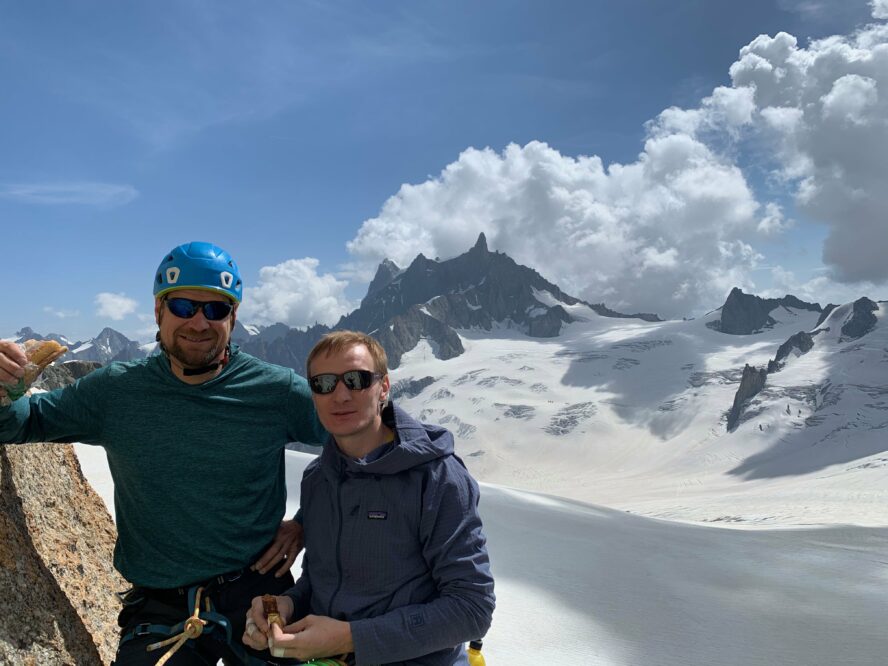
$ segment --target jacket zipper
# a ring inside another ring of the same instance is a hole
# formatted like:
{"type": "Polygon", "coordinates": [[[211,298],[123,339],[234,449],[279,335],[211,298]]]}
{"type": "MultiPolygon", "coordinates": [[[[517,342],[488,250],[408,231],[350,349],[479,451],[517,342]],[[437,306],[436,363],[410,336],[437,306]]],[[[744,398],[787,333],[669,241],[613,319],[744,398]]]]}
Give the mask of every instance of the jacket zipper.
{"type": "Polygon", "coordinates": [[[332,609],[335,600],[342,585],[341,539],[343,524],[342,497],[342,491],[343,479],[341,475],[337,487],[337,506],[339,518],[336,540],[336,561],[338,578],[336,587],[330,599],[327,614],[328,617],[334,617],[332,609]]]}

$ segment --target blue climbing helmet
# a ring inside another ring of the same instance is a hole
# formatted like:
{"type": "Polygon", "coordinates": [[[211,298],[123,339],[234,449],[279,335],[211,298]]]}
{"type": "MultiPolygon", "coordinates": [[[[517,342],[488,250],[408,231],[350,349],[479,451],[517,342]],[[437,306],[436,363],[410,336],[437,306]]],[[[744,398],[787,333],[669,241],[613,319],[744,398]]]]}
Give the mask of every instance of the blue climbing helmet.
{"type": "Polygon", "coordinates": [[[238,267],[228,252],[217,246],[207,242],[190,242],[176,247],[164,257],[156,272],[153,292],[155,297],[160,297],[171,291],[179,289],[190,289],[207,290],[228,296],[239,303],[242,299],[243,286],[238,267]]]}

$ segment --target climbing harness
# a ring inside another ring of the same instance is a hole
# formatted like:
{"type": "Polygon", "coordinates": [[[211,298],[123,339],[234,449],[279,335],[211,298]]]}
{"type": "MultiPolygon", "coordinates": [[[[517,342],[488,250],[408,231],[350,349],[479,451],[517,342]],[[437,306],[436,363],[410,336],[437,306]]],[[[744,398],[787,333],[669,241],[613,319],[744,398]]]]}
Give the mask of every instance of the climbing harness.
{"type": "MultiPolygon", "coordinates": [[[[156,662],[156,666],[163,666],[187,640],[198,638],[203,632],[208,623],[206,619],[200,618],[200,600],[204,587],[198,587],[195,593],[194,608],[193,614],[184,621],[181,633],[168,639],[151,644],[147,646],[147,651],[153,651],[171,645],[173,646],[156,662]]],[[[210,600],[206,597],[206,612],[211,612],[210,600]]]]}
{"type": "MultiPolygon", "coordinates": [[[[231,648],[237,647],[232,640],[232,629],[229,619],[220,613],[214,611],[210,598],[204,595],[207,589],[203,586],[189,588],[187,608],[193,609],[193,614],[183,621],[171,626],[162,624],[146,623],[139,624],[121,637],[121,645],[132,639],[150,635],[155,636],[166,637],[159,641],[148,645],[146,651],[152,651],[171,646],[169,650],[158,660],[156,666],[162,666],[184,645],[190,640],[196,639],[205,633],[220,632],[224,633],[224,642],[231,648]],[[203,610],[200,609],[203,595],[203,610]]],[[[223,641],[221,635],[218,640],[223,641]]]]}

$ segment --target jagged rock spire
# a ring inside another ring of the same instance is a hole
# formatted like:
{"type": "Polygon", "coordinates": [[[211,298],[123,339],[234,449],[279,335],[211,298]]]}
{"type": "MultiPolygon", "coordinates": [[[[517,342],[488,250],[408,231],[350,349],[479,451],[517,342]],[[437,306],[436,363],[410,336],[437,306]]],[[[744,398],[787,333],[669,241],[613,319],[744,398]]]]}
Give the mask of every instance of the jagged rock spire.
{"type": "Polygon", "coordinates": [[[489,252],[486,237],[484,232],[481,232],[479,235],[477,240],[471,251],[476,252],[489,252]]]}

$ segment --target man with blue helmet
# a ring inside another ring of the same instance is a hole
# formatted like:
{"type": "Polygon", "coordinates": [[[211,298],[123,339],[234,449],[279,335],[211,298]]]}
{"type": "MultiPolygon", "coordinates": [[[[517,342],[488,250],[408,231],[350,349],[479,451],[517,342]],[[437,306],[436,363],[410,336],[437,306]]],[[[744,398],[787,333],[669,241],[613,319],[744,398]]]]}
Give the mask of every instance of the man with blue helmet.
{"type": "MultiPolygon", "coordinates": [[[[260,663],[239,644],[246,612],[254,595],[270,591],[279,594],[293,584],[289,569],[302,546],[302,525],[285,517],[284,447],[289,442],[321,443],[327,436],[317,419],[306,380],[290,369],[270,364],[239,351],[230,341],[243,291],[239,269],[229,253],[210,243],[194,242],[175,247],[160,263],[154,277],[155,313],[160,354],[132,362],[109,364],[63,389],[21,398],[0,409],[0,443],[76,441],[104,446],[114,482],[118,534],[113,564],[134,587],[124,596],[124,607],[120,614],[121,640],[115,664],[155,664],[176,647],[166,664],[260,663]]],[[[17,344],[0,341],[0,384],[21,377],[26,360],[17,344]]]]}

